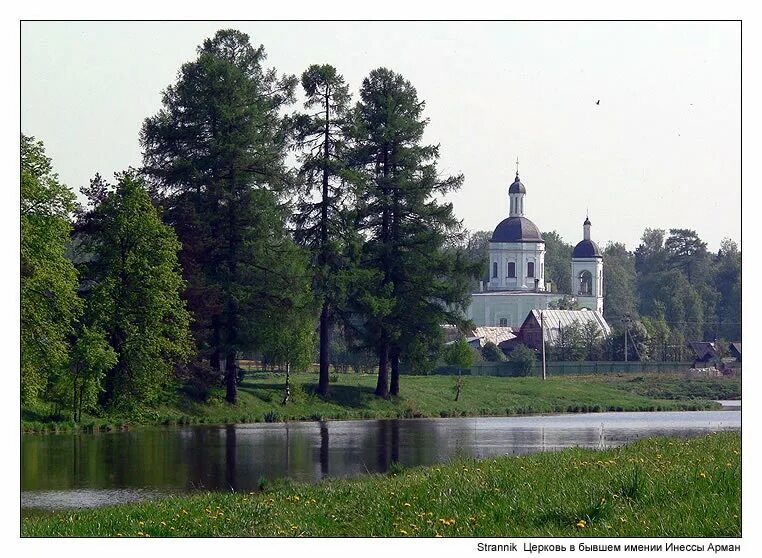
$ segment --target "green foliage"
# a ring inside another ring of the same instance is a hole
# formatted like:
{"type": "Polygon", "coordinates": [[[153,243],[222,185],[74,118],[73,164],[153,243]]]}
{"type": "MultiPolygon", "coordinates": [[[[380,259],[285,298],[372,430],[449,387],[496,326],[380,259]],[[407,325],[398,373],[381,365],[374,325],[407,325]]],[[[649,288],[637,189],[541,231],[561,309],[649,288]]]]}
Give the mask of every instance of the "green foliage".
{"type": "Polygon", "coordinates": [[[565,294],[562,298],[552,301],[548,305],[548,309],[565,310],[580,310],[581,308],[577,299],[571,296],[565,294]]]}
{"type": "Polygon", "coordinates": [[[65,249],[71,230],[69,217],[74,208],[74,194],[64,185],[60,184],[42,143],[22,134],[21,141],[20,217],[21,235],[21,286],[20,290],[21,324],[21,396],[24,403],[34,402],[51,386],[50,381],[66,370],[70,360],[70,340],[75,323],[82,313],[82,304],[77,294],[77,274],[73,265],[65,256],[65,249]]]}
{"type": "Polygon", "coordinates": [[[78,329],[71,356],[71,366],[60,374],[49,398],[71,411],[75,422],[81,422],[83,412],[89,412],[97,409],[98,398],[103,390],[103,381],[107,374],[117,363],[117,355],[113,348],[107,342],[104,331],[96,327],[91,328],[82,324],[78,329]]]}
{"type": "Polygon", "coordinates": [[[360,258],[360,266],[375,272],[357,287],[355,310],[364,319],[360,328],[366,345],[373,347],[379,356],[378,396],[399,394],[399,363],[412,353],[437,353],[442,341],[439,324],[446,323],[466,326],[465,312],[474,278],[479,276],[481,264],[472,262],[461,249],[453,247],[461,226],[454,215],[452,204],[439,202],[441,196],[458,189],[464,180],[462,175],[442,178],[437,171],[439,146],[421,144],[428,120],[423,117],[424,103],[419,100],[415,88],[401,76],[385,68],[378,68],[364,79],[360,91],[360,100],[353,111],[351,126],[352,149],[349,155],[350,166],[356,174],[354,179],[358,197],[357,221],[366,238],[360,258]],[[387,361],[391,362],[391,386],[388,385],[387,361]]]}
{"type": "Polygon", "coordinates": [[[572,293],[571,286],[570,265],[573,248],[571,244],[566,243],[556,231],[542,232],[546,250],[545,259],[545,279],[551,281],[553,291],[560,293],[572,293]]]}
{"type": "MultiPolygon", "coordinates": [[[[575,320],[570,324],[559,327],[559,332],[554,344],[550,348],[551,360],[574,361],[584,360],[587,355],[588,344],[582,327],[579,322],[575,320]]],[[[587,331],[588,337],[591,333],[587,331]]],[[[547,323],[545,327],[550,327],[547,323]]],[[[593,341],[590,345],[595,345],[593,341]]]]}
{"type": "Polygon", "coordinates": [[[444,359],[447,364],[458,367],[460,369],[468,369],[473,366],[475,357],[474,355],[474,351],[465,339],[461,338],[448,346],[444,353],[444,359]]]}
{"type": "Polygon", "coordinates": [[[352,204],[346,182],[349,175],[346,159],[347,116],[350,97],[342,76],[331,65],[312,65],[303,73],[301,82],[306,95],[305,108],[319,111],[297,115],[294,122],[296,148],[301,151],[299,175],[302,185],[302,191],[295,220],[296,226],[295,237],[298,243],[310,249],[312,256],[312,281],[314,293],[321,306],[319,332],[320,342],[318,393],[327,396],[329,380],[330,320],[337,307],[344,307],[348,284],[351,276],[352,259],[347,256],[347,240],[351,235],[352,220],[347,218],[352,204]]]}
{"type": "Polygon", "coordinates": [[[641,321],[634,321],[624,322],[615,328],[613,334],[609,337],[608,341],[610,357],[615,360],[624,360],[624,350],[625,346],[624,331],[627,330],[627,359],[630,361],[645,361],[650,359],[651,355],[649,349],[652,344],[648,329],[644,325],[641,321]]]}
{"type": "Polygon", "coordinates": [[[518,364],[520,368],[519,373],[520,376],[529,376],[533,374],[537,361],[535,353],[532,349],[523,344],[518,344],[511,353],[508,360],[518,364]]]}
{"type": "MultiPolygon", "coordinates": [[[[464,230],[463,235],[458,240],[457,245],[461,247],[469,261],[479,266],[480,272],[477,279],[482,281],[486,284],[490,279],[489,268],[489,242],[492,235],[492,231],[472,231],[464,230]]],[[[478,288],[478,283],[475,279],[474,284],[474,289],[478,288]]]]}
{"type": "Polygon", "coordinates": [[[635,315],[638,306],[637,293],[637,277],[635,263],[635,258],[632,253],[628,252],[623,244],[609,242],[606,246],[603,253],[604,263],[603,275],[604,291],[604,315],[609,323],[619,323],[627,314],[635,315]]]}
{"type": "Polygon", "coordinates": [[[503,352],[494,342],[488,341],[481,350],[482,357],[485,361],[494,362],[500,362],[506,360],[505,354],[503,352]]]}
{"type": "Polygon", "coordinates": [[[584,350],[583,359],[590,361],[594,361],[600,359],[602,355],[602,351],[603,335],[597,323],[593,321],[587,321],[580,327],[580,335],[584,350]]]}
{"type": "Polygon", "coordinates": [[[116,187],[111,187],[97,176],[89,193],[92,209],[78,222],[82,250],[88,257],[82,268],[82,276],[87,286],[86,300],[88,321],[93,329],[82,350],[106,354],[109,350],[95,341],[96,329],[105,332],[108,343],[116,351],[117,362],[105,375],[103,400],[110,406],[129,409],[155,402],[173,377],[174,367],[188,361],[193,352],[189,329],[190,317],[180,296],[184,286],[177,258],[180,246],[172,229],[163,224],[141,180],[132,172],[118,174],[116,187]]]}
{"type": "Polygon", "coordinates": [[[282,110],[292,102],[297,79],[293,76],[278,77],[275,71],[264,68],[264,47],[253,48],[246,34],[233,30],[222,30],[199,46],[197,59],[182,66],[176,83],[165,90],[160,111],[144,122],[141,135],[146,171],[152,180],[156,198],[166,210],[166,221],[174,226],[182,244],[181,261],[188,285],[184,295],[194,316],[194,336],[203,356],[216,370],[225,359],[226,398],[231,404],[237,401],[235,360],[240,351],[257,349],[257,331],[271,319],[277,319],[274,307],[291,304],[292,294],[301,292],[305,276],[290,275],[292,250],[284,226],[288,208],[279,203],[286,185],[292,182],[284,165],[289,125],[282,117],[282,110]]]}

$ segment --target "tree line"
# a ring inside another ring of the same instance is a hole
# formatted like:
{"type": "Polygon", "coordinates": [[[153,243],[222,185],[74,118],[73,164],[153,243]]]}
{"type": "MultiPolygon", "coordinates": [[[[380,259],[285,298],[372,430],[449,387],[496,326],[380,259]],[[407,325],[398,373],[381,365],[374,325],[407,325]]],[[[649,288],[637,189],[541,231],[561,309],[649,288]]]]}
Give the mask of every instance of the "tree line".
{"type": "MultiPolygon", "coordinates": [[[[717,252],[710,252],[695,230],[676,228],[667,230],[646,228],[637,247],[631,252],[622,243],[608,242],[603,250],[604,302],[604,316],[613,330],[612,336],[605,340],[591,328],[573,324],[562,329],[558,345],[550,348],[549,358],[560,360],[625,360],[625,329],[628,335],[627,360],[679,361],[693,358],[685,345],[690,341],[720,341],[720,347],[741,339],[741,252],[736,242],[728,238],[723,239],[717,252]]],[[[573,301],[570,269],[573,247],[555,231],[543,233],[546,248],[545,273],[558,292],[566,295],[556,306],[561,309],[579,308],[573,301]]],[[[472,257],[486,258],[491,231],[466,232],[462,246],[472,257]]],[[[481,278],[485,279],[488,270],[486,264],[482,269],[481,278]]]]}
{"type": "Polygon", "coordinates": [[[376,394],[383,398],[400,393],[400,364],[428,361],[443,346],[443,322],[466,328],[470,288],[482,265],[459,247],[462,225],[441,195],[460,188],[464,176],[442,176],[438,170],[439,146],[423,143],[425,103],[409,80],[387,68],[374,69],[362,82],[356,100],[336,68],[327,64],[310,66],[299,79],[267,67],[264,47],[254,47],[245,33],[223,29],[202,43],[162,94],[162,108],[144,121],[140,132],[143,166],[116,173],[112,183],[97,175],[81,190],[87,201],[83,206],[58,178],[40,140],[21,135],[21,373],[23,402],[49,401],[78,420],[82,413],[102,409],[132,411],[154,404],[179,381],[201,398],[222,381],[228,402],[235,403],[240,375],[237,360],[246,351],[287,367],[306,368],[318,354],[318,394],[330,397],[329,368],[334,335],[351,351],[374,356],[378,375],[376,394]],[[306,100],[302,109],[290,112],[300,86],[306,100]]]}

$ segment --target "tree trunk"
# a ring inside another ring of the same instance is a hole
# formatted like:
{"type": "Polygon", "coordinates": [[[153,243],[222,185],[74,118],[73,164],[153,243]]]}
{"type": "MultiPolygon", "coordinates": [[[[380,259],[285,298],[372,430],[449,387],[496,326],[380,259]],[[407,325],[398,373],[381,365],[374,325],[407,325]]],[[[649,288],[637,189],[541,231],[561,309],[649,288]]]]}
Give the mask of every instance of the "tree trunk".
{"type": "Polygon", "coordinates": [[[226,401],[231,404],[237,404],[237,384],[236,355],[235,351],[229,351],[226,356],[226,368],[225,372],[226,388],[226,401]]]}
{"type": "MultiPolygon", "coordinates": [[[[326,268],[328,264],[328,232],[329,174],[330,145],[329,126],[330,108],[330,94],[326,92],[324,105],[325,109],[324,150],[323,159],[321,220],[320,225],[320,261],[324,298],[327,294],[325,282],[327,277],[326,268]]],[[[326,398],[329,393],[329,317],[328,300],[324,299],[320,319],[320,333],[319,378],[318,393],[326,398]]]]}
{"type": "Polygon", "coordinates": [[[387,399],[389,395],[388,379],[388,345],[384,342],[378,351],[379,359],[378,380],[375,395],[387,399]]]}
{"type": "Polygon", "coordinates": [[[328,303],[324,301],[320,319],[320,348],[319,363],[320,367],[318,393],[325,398],[329,395],[329,347],[330,339],[329,318],[328,303]]]}
{"type": "Polygon", "coordinates": [[[399,352],[397,348],[392,348],[390,352],[391,370],[391,376],[390,395],[395,396],[399,396],[399,352]]]}

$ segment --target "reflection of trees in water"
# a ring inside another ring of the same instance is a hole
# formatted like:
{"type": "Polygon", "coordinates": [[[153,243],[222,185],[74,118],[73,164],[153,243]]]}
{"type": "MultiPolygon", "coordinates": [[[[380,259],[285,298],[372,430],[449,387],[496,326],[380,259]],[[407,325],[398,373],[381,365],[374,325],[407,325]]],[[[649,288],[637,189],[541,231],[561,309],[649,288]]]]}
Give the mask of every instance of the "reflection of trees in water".
{"type": "Polygon", "coordinates": [[[225,429],[225,480],[230,489],[234,491],[237,490],[236,476],[237,468],[236,455],[237,451],[236,436],[236,427],[232,425],[227,425],[225,429]]]}
{"type": "Polygon", "coordinates": [[[320,425],[320,446],[319,457],[321,477],[322,479],[330,474],[329,465],[329,435],[327,423],[321,420],[320,425]]]}
{"type": "MultiPolygon", "coordinates": [[[[162,429],[114,433],[22,437],[21,453],[22,490],[62,490],[72,488],[111,488],[134,487],[169,488],[203,488],[215,490],[255,490],[261,476],[272,479],[289,476],[304,480],[317,480],[328,475],[341,476],[387,471],[395,460],[406,466],[428,465],[449,460],[459,453],[481,457],[557,449],[570,446],[609,447],[647,436],[667,435],[696,436],[709,432],[708,424],[689,428],[687,419],[677,427],[663,426],[657,413],[652,427],[619,424],[603,427],[587,423],[574,429],[576,417],[572,416],[560,423],[551,421],[525,421],[525,426],[513,426],[505,422],[476,419],[472,421],[411,419],[366,421],[361,423],[324,422],[320,423],[162,429]]],[[[728,414],[728,427],[740,413],[728,414]]]]}

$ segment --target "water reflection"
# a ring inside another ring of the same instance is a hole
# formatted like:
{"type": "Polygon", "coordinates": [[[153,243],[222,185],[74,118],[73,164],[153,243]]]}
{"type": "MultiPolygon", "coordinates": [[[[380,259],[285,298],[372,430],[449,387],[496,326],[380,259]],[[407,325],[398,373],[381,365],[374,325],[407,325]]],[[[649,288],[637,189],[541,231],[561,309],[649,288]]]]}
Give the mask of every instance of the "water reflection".
{"type": "Polygon", "coordinates": [[[286,476],[305,481],[387,471],[395,461],[407,466],[427,465],[447,461],[459,455],[480,457],[554,450],[577,446],[600,448],[617,446],[644,436],[669,435],[693,436],[719,430],[740,429],[740,411],[668,413],[608,413],[535,417],[391,420],[183,427],[99,434],[22,436],[22,507],[73,507],[107,504],[196,489],[248,491],[256,490],[261,478],[274,479],[286,476]]]}

